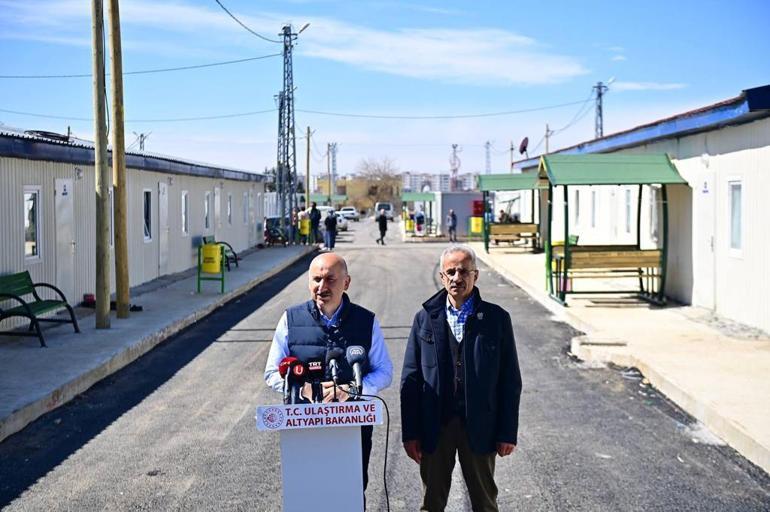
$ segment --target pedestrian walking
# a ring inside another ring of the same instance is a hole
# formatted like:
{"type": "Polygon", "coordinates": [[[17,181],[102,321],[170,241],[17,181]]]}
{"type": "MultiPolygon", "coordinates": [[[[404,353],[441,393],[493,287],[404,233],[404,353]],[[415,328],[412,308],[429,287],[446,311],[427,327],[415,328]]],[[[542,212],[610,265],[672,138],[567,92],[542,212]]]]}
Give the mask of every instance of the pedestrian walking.
{"type": "Polygon", "coordinates": [[[385,209],[381,209],[378,216],[375,218],[378,224],[380,236],[377,240],[377,243],[380,244],[385,245],[384,239],[387,231],[388,225],[388,219],[385,213],[385,209]]]}
{"type": "Polygon", "coordinates": [[[324,228],[325,226],[324,237],[325,245],[328,250],[333,250],[335,245],[336,238],[337,224],[337,219],[334,210],[329,210],[326,219],[324,219],[324,228]]]}
{"type": "Polygon", "coordinates": [[[502,307],[483,300],[475,284],[478,278],[475,253],[466,245],[452,245],[444,250],[440,259],[440,275],[444,288],[426,301],[415,316],[404,359],[400,391],[402,423],[402,438],[406,454],[419,464],[423,490],[422,511],[443,511],[447,504],[455,461],[458,456],[473,511],[497,511],[497,488],[494,481],[495,455],[502,457],[512,454],[517,443],[519,404],[522,384],[510,315],[502,307]]]}
{"type": "Polygon", "coordinates": [[[456,214],[453,209],[450,209],[447,216],[446,221],[448,229],[449,239],[450,242],[457,242],[456,232],[457,228],[457,218],[456,214]]]}

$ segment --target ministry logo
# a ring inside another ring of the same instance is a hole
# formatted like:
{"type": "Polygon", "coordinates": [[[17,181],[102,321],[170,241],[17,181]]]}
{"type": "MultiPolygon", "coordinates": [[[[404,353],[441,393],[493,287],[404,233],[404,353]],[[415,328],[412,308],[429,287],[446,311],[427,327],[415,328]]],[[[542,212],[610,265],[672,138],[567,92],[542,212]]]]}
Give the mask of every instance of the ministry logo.
{"type": "Polygon", "coordinates": [[[274,407],[270,407],[263,410],[262,415],[262,420],[264,425],[269,429],[276,429],[282,426],[284,422],[284,415],[281,409],[274,407]]]}

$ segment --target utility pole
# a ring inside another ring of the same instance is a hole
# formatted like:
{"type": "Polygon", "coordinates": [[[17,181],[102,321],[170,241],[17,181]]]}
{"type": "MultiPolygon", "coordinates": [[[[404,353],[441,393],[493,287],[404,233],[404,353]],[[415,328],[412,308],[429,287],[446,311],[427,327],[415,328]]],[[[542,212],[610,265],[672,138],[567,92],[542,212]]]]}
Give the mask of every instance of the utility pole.
{"type": "Polygon", "coordinates": [[[457,183],[458,179],[458,174],[461,163],[460,159],[458,155],[459,149],[459,144],[452,144],[452,155],[450,158],[450,169],[451,173],[450,182],[450,191],[455,191],[459,188],[457,183]]]}
{"type": "Polygon", "coordinates": [[[485,152],[486,150],[485,158],[486,156],[485,162],[486,166],[485,167],[485,173],[487,174],[491,174],[491,143],[490,141],[486,141],[485,146],[485,152]]]}
{"type": "Polygon", "coordinates": [[[513,172],[514,166],[514,144],[512,139],[510,142],[510,171],[513,172]]]}
{"type": "Polygon", "coordinates": [[[327,167],[328,189],[327,187],[328,193],[328,204],[330,207],[332,202],[331,181],[331,167],[330,163],[331,155],[331,143],[327,143],[327,167]]]}
{"type": "Polygon", "coordinates": [[[335,142],[330,144],[329,148],[331,153],[331,181],[332,179],[331,189],[335,194],[337,189],[336,187],[337,171],[337,163],[336,159],[337,153],[337,143],[335,142]]]}
{"type": "Polygon", "coordinates": [[[109,189],[110,177],[107,154],[106,102],[104,56],[104,16],[102,0],[92,0],[93,72],[95,135],[94,161],[95,165],[96,221],[96,284],[95,292],[96,308],[96,329],[110,329],[110,271],[109,232],[109,189]]]}
{"type": "Polygon", "coordinates": [[[553,131],[549,129],[549,126],[546,122],[545,141],[545,154],[549,154],[549,142],[550,136],[554,134],[554,131],[553,131]]]}
{"type": "Polygon", "coordinates": [[[305,205],[306,209],[310,207],[310,170],[311,148],[311,130],[309,126],[307,128],[307,140],[306,163],[306,171],[305,194],[306,201],[305,205]]]}
{"type": "MultiPolygon", "coordinates": [[[[125,153],[123,87],[122,52],[119,6],[119,0],[109,0],[108,15],[110,26],[111,84],[112,106],[112,153],[114,208],[115,259],[116,279],[116,300],[117,318],[129,318],[129,286],[127,223],[127,203],[125,153]]],[[[140,138],[140,147],[143,151],[144,134],[140,138]]]]}
{"type": "MultiPolygon", "coordinates": [[[[599,138],[603,137],[603,95],[608,90],[608,86],[599,81],[596,86],[592,88],[596,90],[596,99],[595,122],[595,138],[599,138]]],[[[610,82],[612,82],[611,78],[610,82]]]]}

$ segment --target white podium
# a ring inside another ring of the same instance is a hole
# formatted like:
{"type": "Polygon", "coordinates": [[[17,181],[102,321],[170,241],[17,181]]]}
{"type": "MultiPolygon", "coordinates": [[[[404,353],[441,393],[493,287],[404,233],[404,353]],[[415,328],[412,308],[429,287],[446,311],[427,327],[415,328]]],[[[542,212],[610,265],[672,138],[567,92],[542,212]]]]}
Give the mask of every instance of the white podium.
{"type": "Polygon", "coordinates": [[[257,428],[261,431],[280,431],[281,458],[283,485],[283,511],[288,512],[306,512],[310,510],[333,510],[337,512],[364,512],[361,441],[360,427],[366,425],[379,425],[383,424],[382,405],[374,400],[322,404],[304,404],[259,406],[256,413],[257,428]]]}

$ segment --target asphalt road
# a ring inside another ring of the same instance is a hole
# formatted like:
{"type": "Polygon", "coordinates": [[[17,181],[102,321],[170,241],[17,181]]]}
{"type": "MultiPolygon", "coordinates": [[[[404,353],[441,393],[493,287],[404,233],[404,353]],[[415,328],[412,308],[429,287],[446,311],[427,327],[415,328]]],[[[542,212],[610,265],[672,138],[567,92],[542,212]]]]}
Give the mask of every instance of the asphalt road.
{"type": "MultiPolygon", "coordinates": [[[[306,259],[191,327],[63,407],[48,414],[0,445],[0,504],[11,510],[279,510],[281,501],[280,461],[277,434],[257,432],[253,421],[255,406],[277,402],[281,398],[263,385],[262,374],[272,332],[285,307],[307,299],[306,259]]],[[[479,285],[483,298],[503,305],[512,314],[524,381],[518,450],[512,456],[498,460],[496,478],[500,491],[500,510],[555,511],[573,510],[748,511],[770,509],[770,478],[729,448],[711,443],[689,417],[644,383],[636,372],[618,368],[589,368],[568,356],[569,339],[577,333],[567,325],[552,320],[548,311],[482,265],[479,285]]],[[[420,491],[418,467],[401,451],[398,405],[398,383],[405,342],[415,311],[438,288],[437,263],[442,245],[398,243],[397,225],[392,224],[384,247],[375,244],[377,226],[369,220],[350,224],[351,232],[341,235],[336,249],[347,258],[352,278],[350,298],[378,314],[396,370],[392,386],[381,393],[390,405],[391,419],[387,474],[391,510],[418,510],[420,491]]],[[[383,474],[385,428],[376,430],[367,497],[369,510],[384,511],[383,474]]],[[[470,510],[458,467],[448,510],[470,510]]]]}

